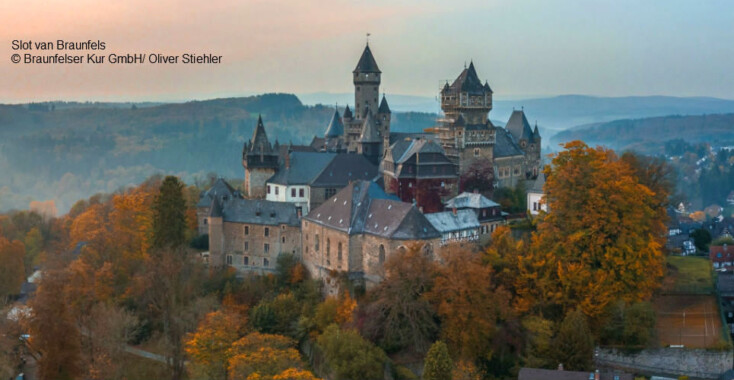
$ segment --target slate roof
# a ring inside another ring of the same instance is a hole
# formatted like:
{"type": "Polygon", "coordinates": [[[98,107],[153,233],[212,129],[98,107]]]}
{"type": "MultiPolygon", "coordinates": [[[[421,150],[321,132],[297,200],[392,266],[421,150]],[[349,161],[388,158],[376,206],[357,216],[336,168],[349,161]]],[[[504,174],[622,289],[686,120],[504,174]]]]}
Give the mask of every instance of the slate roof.
{"type": "Polygon", "coordinates": [[[322,150],[325,146],[325,138],[316,136],[314,136],[311,143],[308,145],[311,147],[316,151],[318,151],[322,150]]]}
{"type": "Polygon", "coordinates": [[[213,199],[217,198],[221,199],[225,197],[232,198],[238,197],[239,193],[222,178],[218,178],[214,183],[211,188],[200,194],[200,198],[198,204],[197,202],[197,207],[210,207],[212,203],[213,199]]]}
{"type": "Polygon", "coordinates": [[[344,126],[342,122],[341,118],[337,109],[335,109],[334,113],[325,133],[325,137],[338,137],[344,135],[344,126]]]}
{"type": "Polygon", "coordinates": [[[281,185],[305,185],[310,183],[333,159],[337,153],[317,152],[290,152],[290,168],[285,168],[285,161],[280,164],[277,173],[266,182],[281,185]]]}
{"type": "Polygon", "coordinates": [[[344,112],[343,117],[346,119],[351,119],[353,116],[352,112],[348,105],[347,105],[344,112]]]}
{"type": "Polygon", "coordinates": [[[359,141],[365,143],[374,143],[376,142],[380,143],[381,139],[374,120],[370,111],[367,115],[364,121],[359,141]]]}
{"type": "Polygon", "coordinates": [[[389,138],[390,146],[397,142],[406,140],[415,139],[432,139],[434,140],[438,137],[432,133],[421,132],[417,133],[405,132],[391,132],[389,138]]]}
{"type": "Polygon", "coordinates": [[[368,160],[365,156],[358,154],[340,153],[326,166],[310,184],[313,187],[341,187],[347,185],[349,182],[357,180],[373,180],[378,174],[378,168],[368,160]]]}
{"type": "Polygon", "coordinates": [[[468,68],[464,69],[453,83],[449,86],[449,90],[453,92],[466,92],[472,94],[483,94],[486,92],[492,92],[487,83],[486,89],[481,82],[474,67],[473,62],[471,62],[468,68]]]}
{"type": "Polygon", "coordinates": [[[248,153],[250,155],[268,154],[272,153],[272,147],[270,144],[266,134],[261,116],[259,116],[256,127],[251,138],[248,153]]]}
{"type": "Polygon", "coordinates": [[[534,133],[528,122],[523,110],[514,110],[511,115],[506,125],[505,124],[505,129],[510,132],[517,142],[524,139],[530,142],[534,142],[534,133]]]}
{"type": "Polygon", "coordinates": [[[310,145],[300,145],[284,144],[279,146],[277,151],[279,156],[280,162],[283,162],[286,155],[290,152],[317,152],[318,150],[314,148],[310,145]]]}
{"type": "Polygon", "coordinates": [[[734,295],[734,273],[728,272],[720,273],[717,277],[717,289],[718,293],[722,296],[733,297],[734,295]]]}
{"type": "Polygon", "coordinates": [[[474,211],[469,209],[465,209],[463,210],[458,210],[455,215],[453,211],[447,211],[435,213],[425,214],[425,216],[428,220],[439,232],[444,233],[466,230],[467,229],[479,228],[480,224],[474,211]]]}
{"type": "MultiPolygon", "coordinates": [[[[566,371],[530,368],[521,368],[518,374],[518,380],[585,380],[594,379],[594,372],[586,371],[566,371]]],[[[633,380],[633,375],[631,374],[620,372],[600,372],[600,380],[614,380],[617,375],[619,380],[633,380]]]]}
{"type": "Polygon", "coordinates": [[[367,44],[353,73],[381,73],[369,47],[369,45],[367,44]]]}
{"type": "Polygon", "coordinates": [[[528,190],[527,192],[534,193],[543,194],[543,189],[545,182],[545,174],[541,171],[536,179],[532,184],[528,190]]]}
{"type": "Polygon", "coordinates": [[[514,139],[512,135],[504,128],[496,127],[494,151],[494,157],[503,157],[520,156],[524,155],[524,153],[517,144],[514,139]]]}
{"type": "Polygon", "coordinates": [[[396,200],[394,196],[387,195],[375,182],[357,181],[350,184],[331,198],[309,213],[304,219],[335,229],[346,232],[351,235],[360,234],[369,234],[392,239],[403,240],[422,240],[440,237],[439,233],[426,218],[414,205],[396,200]]]}
{"type": "Polygon", "coordinates": [[[445,152],[441,146],[433,139],[412,139],[410,140],[404,140],[396,142],[391,148],[392,152],[392,156],[395,163],[400,163],[404,162],[417,153],[434,153],[445,154],[445,152]]]}
{"type": "Polygon", "coordinates": [[[378,113],[384,113],[388,114],[392,112],[391,111],[385,97],[384,93],[380,104],[378,109],[378,113]]]}
{"type": "Polygon", "coordinates": [[[265,225],[280,225],[284,224],[292,226],[299,226],[300,224],[295,204],[288,202],[278,202],[262,200],[248,199],[237,198],[222,202],[221,205],[217,202],[213,205],[218,208],[224,222],[245,223],[265,225]]]}
{"type": "Polygon", "coordinates": [[[485,197],[481,194],[468,192],[464,192],[449,200],[445,204],[445,208],[450,208],[465,209],[463,208],[479,209],[493,207],[497,207],[501,205],[485,197]]]}

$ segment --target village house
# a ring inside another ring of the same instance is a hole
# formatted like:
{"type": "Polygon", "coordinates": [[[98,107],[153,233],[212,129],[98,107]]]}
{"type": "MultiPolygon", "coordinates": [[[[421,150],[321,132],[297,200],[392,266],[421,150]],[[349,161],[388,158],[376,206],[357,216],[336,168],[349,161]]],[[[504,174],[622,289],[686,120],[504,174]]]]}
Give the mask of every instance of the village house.
{"type": "Polygon", "coordinates": [[[712,263],[713,269],[726,268],[731,268],[734,264],[734,248],[726,244],[722,244],[724,245],[718,246],[711,245],[709,248],[709,257],[712,263]]]}
{"type": "Polygon", "coordinates": [[[491,234],[495,231],[498,226],[507,224],[507,213],[502,212],[499,204],[485,197],[481,194],[477,192],[472,193],[464,192],[446,202],[445,209],[450,210],[459,210],[461,211],[470,210],[475,214],[480,226],[478,233],[478,242],[481,246],[487,243],[491,240],[491,234]]]}
{"type": "Polygon", "coordinates": [[[547,204],[543,201],[544,193],[545,177],[545,173],[540,173],[535,180],[530,183],[530,185],[526,191],[527,197],[527,210],[529,214],[533,216],[537,216],[541,211],[548,212],[547,204]]]}
{"type": "Polygon", "coordinates": [[[454,208],[453,210],[427,214],[425,216],[433,226],[441,235],[441,246],[454,243],[459,243],[470,242],[474,243],[479,241],[480,233],[480,224],[474,211],[466,209],[462,210],[458,210],[454,208]]]}

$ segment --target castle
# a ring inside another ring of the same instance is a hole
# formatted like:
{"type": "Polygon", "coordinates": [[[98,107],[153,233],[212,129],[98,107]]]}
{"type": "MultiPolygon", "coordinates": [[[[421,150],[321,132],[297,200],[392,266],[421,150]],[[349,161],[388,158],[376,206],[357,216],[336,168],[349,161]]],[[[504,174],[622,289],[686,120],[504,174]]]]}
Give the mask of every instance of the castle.
{"type": "Polygon", "coordinates": [[[384,261],[393,253],[418,243],[431,252],[447,244],[458,242],[486,243],[497,226],[506,222],[498,204],[470,189],[461,188],[461,177],[479,167],[493,168],[495,186],[515,186],[520,180],[533,180],[539,176],[541,139],[537,126],[531,128],[523,110],[514,110],[505,127],[494,126],[490,120],[493,92],[487,81],[481,82],[472,61],[451,84],[447,82],[440,91],[442,118],[421,133],[391,133],[391,111],[385,95],[380,96],[381,71],[367,43],[353,72],[354,105],[345,107],[342,115],[335,109],[322,137],[315,137],[310,145],[270,144],[263,119],[259,117],[251,139],[243,145],[244,195],[220,182],[202,196],[198,210],[200,231],[209,231],[211,262],[217,265],[229,265],[241,270],[273,271],[278,254],[286,252],[298,255],[312,274],[325,279],[335,271],[345,272],[352,278],[373,284],[380,281],[384,261]]]}

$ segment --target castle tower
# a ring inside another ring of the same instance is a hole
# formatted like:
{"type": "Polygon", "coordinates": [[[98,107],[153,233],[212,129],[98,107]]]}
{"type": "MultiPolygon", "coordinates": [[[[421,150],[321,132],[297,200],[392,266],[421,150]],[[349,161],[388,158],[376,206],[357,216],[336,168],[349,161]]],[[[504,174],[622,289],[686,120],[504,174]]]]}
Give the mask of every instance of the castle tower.
{"type": "MultiPolygon", "coordinates": [[[[337,108],[335,111],[329,124],[325,132],[325,146],[327,151],[332,152],[338,152],[343,150],[345,134],[344,127],[341,117],[337,108]]],[[[348,107],[345,111],[345,118],[348,111],[348,107]]]]}
{"type": "Polygon", "coordinates": [[[537,124],[534,130],[531,128],[523,110],[514,110],[505,127],[525,154],[523,165],[526,178],[533,178],[537,177],[539,171],[540,161],[541,139],[537,124]]]}
{"type": "Polygon", "coordinates": [[[368,110],[377,110],[379,97],[380,75],[381,73],[370,49],[369,44],[367,44],[353,73],[353,81],[355,88],[355,96],[354,113],[356,119],[365,119],[368,110]]]}
{"type": "Polygon", "coordinates": [[[382,153],[382,148],[383,140],[378,130],[371,112],[368,112],[363,124],[358,146],[358,153],[363,155],[371,162],[376,165],[379,165],[379,160],[382,153]]]}
{"type": "Polygon", "coordinates": [[[388,104],[384,94],[379,106],[377,116],[377,120],[379,127],[379,131],[383,141],[383,147],[385,148],[390,145],[390,133],[391,111],[388,104]]]}
{"type": "Polygon", "coordinates": [[[471,62],[468,68],[464,69],[454,82],[450,86],[447,82],[441,91],[441,107],[446,117],[450,119],[456,120],[461,113],[468,124],[483,124],[487,123],[488,115],[492,108],[492,91],[487,82],[483,85],[478,76],[474,67],[473,62],[471,62]]]}
{"type": "Polygon", "coordinates": [[[244,190],[250,198],[261,198],[265,196],[265,187],[266,181],[278,170],[278,152],[274,150],[269,141],[266,134],[261,116],[259,115],[256,128],[250,141],[245,143],[243,150],[243,166],[245,170],[244,190]]]}

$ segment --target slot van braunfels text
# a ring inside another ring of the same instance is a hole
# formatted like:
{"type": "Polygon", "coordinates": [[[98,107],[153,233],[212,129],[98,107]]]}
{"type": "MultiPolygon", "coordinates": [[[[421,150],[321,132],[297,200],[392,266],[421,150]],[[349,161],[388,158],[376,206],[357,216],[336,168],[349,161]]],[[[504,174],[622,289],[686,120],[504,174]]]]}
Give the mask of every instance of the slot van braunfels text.
{"type": "Polygon", "coordinates": [[[106,46],[105,42],[98,40],[94,41],[90,40],[84,41],[67,41],[63,40],[34,42],[31,40],[12,40],[12,50],[91,50],[105,50],[106,46]]]}

